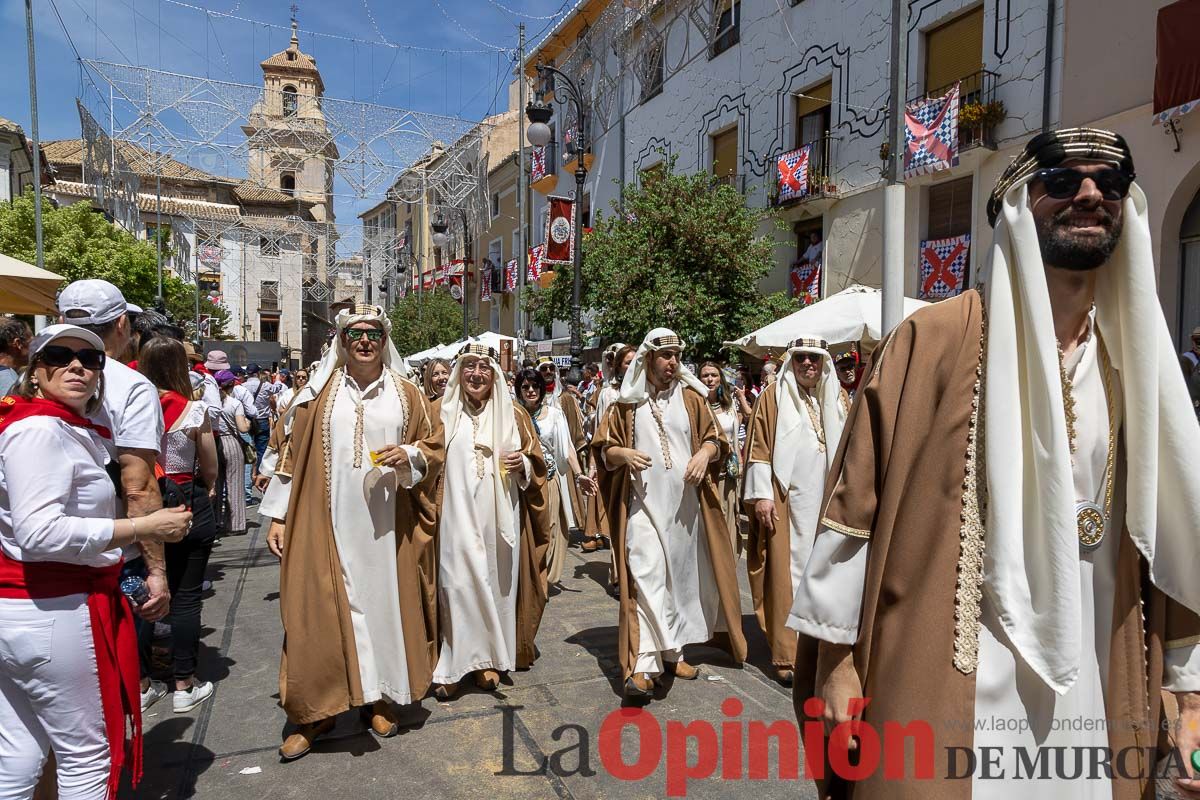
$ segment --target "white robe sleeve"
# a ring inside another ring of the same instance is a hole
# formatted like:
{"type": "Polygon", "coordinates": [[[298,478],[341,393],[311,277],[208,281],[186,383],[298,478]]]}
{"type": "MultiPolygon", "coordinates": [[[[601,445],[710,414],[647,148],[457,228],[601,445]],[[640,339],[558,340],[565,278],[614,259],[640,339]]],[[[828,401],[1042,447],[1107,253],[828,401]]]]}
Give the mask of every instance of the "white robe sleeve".
{"type": "Polygon", "coordinates": [[[744,481],[744,499],[748,501],[757,500],[775,500],[772,465],[761,462],[749,463],[746,471],[744,481]]]}
{"type": "Polygon", "coordinates": [[[411,489],[422,481],[428,468],[427,462],[423,454],[415,445],[400,445],[408,457],[408,469],[396,470],[399,485],[405,489],[411,489]]]}
{"type": "Polygon", "coordinates": [[[291,478],[275,474],[271,479],[270,483],[261,500],[259,507],[259,512],[262,516],[278,520],[285,520],[291,493],[291,478]]]}
{"type": "Polygon", "coordinates": [[[1188,645],[1166,649],[1164,653],[1164,676],[1163,689],[1172,692],[1195,692],[1200,691],[1200,644],[1193,643],[1188,645]]]}
{"type": "Polygon", "coordinates": [[[518,487],[523,491],[529,487],[532,479],[532,464],[528,456],[521,454],[524,470],[518,481],[518,487]]]}
{"type": "Polygon", "coordinates": [[[869,540],[850,536],[823,527],[817,535],[801,581],[797,589],[787,626],[796,631],[830,643],[852,645],[858,637],[867,565],[869,540]]]}

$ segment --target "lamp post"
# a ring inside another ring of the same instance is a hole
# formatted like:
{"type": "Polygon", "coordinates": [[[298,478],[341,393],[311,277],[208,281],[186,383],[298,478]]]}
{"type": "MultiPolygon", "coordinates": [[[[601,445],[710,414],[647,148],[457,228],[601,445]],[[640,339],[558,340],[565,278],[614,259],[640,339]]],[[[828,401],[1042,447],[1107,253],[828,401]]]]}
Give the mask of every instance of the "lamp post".
{"type": "Polygon", "coordinates": [[[575,169],[574,238],[572,300],[570,326],[570,346],[571,366],[567,377],[568,383],[577,384],[582,380],[581,367],[582,353],[581,308],[582,267],[582,204],[587,171],[584,157],[587,147],[588,116],[583,96],[578,87],[566,74],[554,67],[540,63],[536,66],[538,83],[534,99],[526,107],[525,113],[530,123],[526,133],[528,141],[535,147],[545,146],[551,140],[551,132],[548,124],[553,115],[553,109],[544,99],[546,81],[552,76],[561,80],[569,99],[574,105],[577,113],[578,129],[575,139],[575,151],[578,156],[575,169]]]}

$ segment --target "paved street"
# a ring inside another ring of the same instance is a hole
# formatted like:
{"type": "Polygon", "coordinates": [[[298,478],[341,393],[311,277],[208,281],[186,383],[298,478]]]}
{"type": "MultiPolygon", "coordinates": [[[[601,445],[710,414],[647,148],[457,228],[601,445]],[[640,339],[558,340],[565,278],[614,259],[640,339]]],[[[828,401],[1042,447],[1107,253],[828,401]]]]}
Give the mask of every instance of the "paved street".
{"type": "MultiPolygon", "coordinates": [[[[661,797],[666,795],[666,721],[708,720],[721,732],[722,702],[731,697],[743,702],[740,730],[745,738],[747,721],[792,720],[789,692],[767,677],[770,662],[765,643],[750,612],[742,618],[750,644],[749,664],[735,669],[720,650],[696,650],[705,672],[697,682],[677,682],[649,706],[664,734],[664,753],[655,771],[641,781],[622,781],[605,771],[598,752],[601,721],[622,704],[616,652],[616,601],[606,594],[607,556],[571,550],[561,593],[551,598],[539,635],[540,658],[532,670],[511,674],[511,683],[494,696],[468,689],[450,704],[431,699],[403,709],[406,728],[395,738],[381,741],[365,731],[356,713],[343,714],[334,735],[318,742],[310,756],[283,766],[275,755],[286,720],[276,701],[280,638],[276,562],[264,546],[265,529],[252,525],[248,536],[228,539],[214,551],[210,569],[215,591],[206,599],[200,677],[217,681],[216,698],[190,715],[172,715],[168,696],[146,714],[146,773],[136,798],[391,798],[400,796],[472,798],[534,798],[661,797]],[[494,775],[504,770],[505,718],[510,718],[512,771],[532,772],[544,757],[572,747],[560,760],[566,774],[579,771],[579,735],[575,729],[553,735],[560,726],[575,723],[587,731],[590,774],[494,775]]],[[[688,797],[731,797],[753,791],[757,799],[815,797],[809,782],[778,779],[773,745],[769,780],[720,780],[721,766],[710,779],[688,782],[688,797]]],[[[626,729],[624,755],[630,765],[637,759],[632,725],[626,729]]],[[[742,562],[742,611],[751,608],[742,562]]],[[[687,760],[697,762],[694,745],[687,760]]]]}

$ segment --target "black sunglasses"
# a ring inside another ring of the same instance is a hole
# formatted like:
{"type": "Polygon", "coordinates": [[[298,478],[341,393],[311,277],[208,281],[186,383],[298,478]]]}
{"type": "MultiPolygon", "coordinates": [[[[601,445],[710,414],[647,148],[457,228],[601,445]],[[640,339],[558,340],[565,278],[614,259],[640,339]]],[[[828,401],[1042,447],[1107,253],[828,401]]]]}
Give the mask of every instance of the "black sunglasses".
{"type": "Polygon", "coordinates": [[[1082,172],[1078,169],[1067,167],[1040,169],[1035,176],[1044,184],[1047,195],[1058,200],[1070,199],[1077,195],[1085,178],[1091,179],[1105,201],[1118,201],[1124,199],[1135,176],[1115,168],[1108,168],[1093,172],[1082,172]]]}
{"type": "Polygon", "coordinates": [[[76,351],[64,346],[56,345],[45,345],[37,356],[41,362],[48,366],[58,368],[68,367],[76,360],[86,369],[94,371],[102,370],[106,360],[106,355],[103,351],[92,348],[84,348],[76,351]]]}
{"type": "Polygon", "coordinates": [[[382,330],[376,328],[358,329],[347,328],[343,330],[343,334],[349,341],[358,341],[364,336],[371,342],[380,342],[385,334],[382,330]]]}
{"type": "Polygon", "coordinates": [[[812,353],[802,352],[796,354],[796,360],[801,363],[803,363],[807,361],[818,365],[822,363],[823,357],[822,355],[812,353]]]}

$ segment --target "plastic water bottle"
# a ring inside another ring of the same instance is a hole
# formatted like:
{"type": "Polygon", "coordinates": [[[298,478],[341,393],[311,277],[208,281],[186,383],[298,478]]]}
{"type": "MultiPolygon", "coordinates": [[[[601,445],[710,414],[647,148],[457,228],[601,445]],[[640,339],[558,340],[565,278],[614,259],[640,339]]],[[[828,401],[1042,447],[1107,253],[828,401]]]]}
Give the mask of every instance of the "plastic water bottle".
{"type": "Polygon", "coordinates": [[[120,581],[120,590],[129,600],[134,606],[139,606],[145,603],[149,598],[149,592],[145,581],[140,577],[131,574],[120,581]]]}

